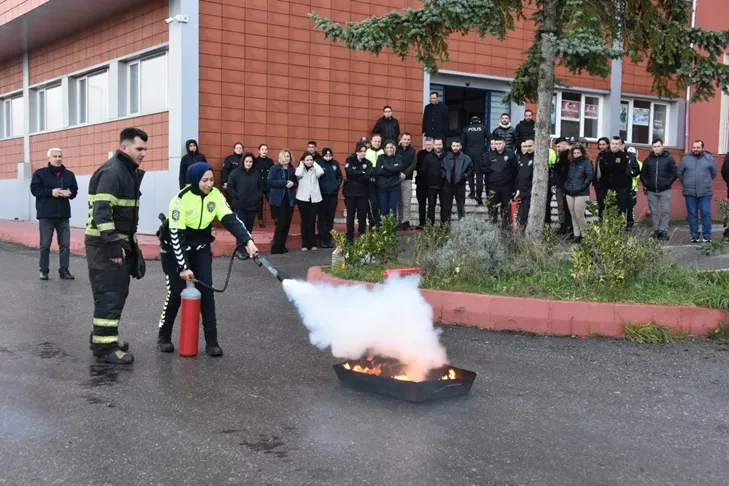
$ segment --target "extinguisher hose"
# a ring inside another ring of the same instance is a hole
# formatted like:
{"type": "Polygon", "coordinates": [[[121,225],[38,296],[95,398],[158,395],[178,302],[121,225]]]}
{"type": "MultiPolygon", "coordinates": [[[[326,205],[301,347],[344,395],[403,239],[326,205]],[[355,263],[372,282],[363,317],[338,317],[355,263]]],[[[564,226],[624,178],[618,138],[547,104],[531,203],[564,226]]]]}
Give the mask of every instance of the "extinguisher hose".
{"type": "MultiPolygon", "coordinates": [[[[215,292],[222,293],[227,289],[236,255],[245,245],[241,244],[236,247],[230,259],[230,260],[224,285],[220,290],[197,279],[191,279],[196,283],[215,292]]],[[[281,282],[290,278],[289,276],[277,268],[266,258],[256,253],[252,259],[259,267],[263,266],[277,278],[281,282]]]]}
{"type": "Polygon", "coordinates": [[[192,280],[196,283],[215,292],[222,293],[227,289],[229,282],[231,274],[234,261],[235,261],[236,255],[240,249],[240,248],[246,246],[241,244],[237,246],[231,256],[224,285],[222,289],[218,289],[212,286],[197,279],[193,278],[192,280]]]}

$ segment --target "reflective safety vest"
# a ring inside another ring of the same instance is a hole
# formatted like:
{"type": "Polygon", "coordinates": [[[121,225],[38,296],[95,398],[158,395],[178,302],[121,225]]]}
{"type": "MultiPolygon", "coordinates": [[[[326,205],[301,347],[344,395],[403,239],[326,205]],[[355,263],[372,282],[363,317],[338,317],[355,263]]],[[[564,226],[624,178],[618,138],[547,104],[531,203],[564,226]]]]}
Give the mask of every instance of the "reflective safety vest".
{"type": "Polygon", "coordinates": [[[368,148],[365,154],[365,157],[371,164],[374,168],[377,164],[377,161],[380,155],[382,155],[385,153],[383,148],[378,149],[376,150],[372,148],[368,148]]]}
{"type": "Polygon", "coordinates": [[[548,162],[550,166],[555,164],[557,160],[557,155],[554,149],[550,148],[549,151],[549,157],[548,162]]]}
{"type": "Polygon", "coordinates": [[[170,229],[186,230],[205,230],[209,228],[215,218],[222,220],[225,216],[233,213],[225,198],[218,188],[214,187],[210,193],[206,195],[199,195],[192,192],[190,184],[175,196],[170,203],[169,210],[169,225],[170,229]]]}
{"type": "MultiPolygon", "coordinates": [[[[637,191],[639,181],[640,177],[640,171],[634,178],[633,176],[632,185],[632,191],[637,191]]],[[[642,170],[642,163],[640,160],[636,159],[641,170],[642,170]]]]}

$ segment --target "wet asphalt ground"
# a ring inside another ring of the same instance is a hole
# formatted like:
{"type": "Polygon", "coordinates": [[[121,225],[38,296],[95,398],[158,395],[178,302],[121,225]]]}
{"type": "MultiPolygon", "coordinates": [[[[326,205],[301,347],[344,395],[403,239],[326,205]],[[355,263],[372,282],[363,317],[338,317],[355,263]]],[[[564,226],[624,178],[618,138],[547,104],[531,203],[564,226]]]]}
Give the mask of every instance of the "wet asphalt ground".
{"type": "MultiPolygon", "coordinates": [[[[92,299],[83,258],[72,257],[73,282],[58,281],[53,254],[50,282],[37,280],[37,252],[0,243],[0,485],[8,485],[280,485],[725,485],[729,480],[729,347],[702,340],[650,346],[609,339],[576,339],[526,336],[452,327],[444,329],[443,339],[453,364],[479,373],[469,397],[423,404],[411,404],[341,388],[333,372],[331,355],[312,347],[296,313],[274,278],[250,262],[236,262],[229,291],[217,298],[220,339],[225,358],[183,358],[155,353],[156,324],[164,294],[159,262],[150,262],[146,278],[133,282],[121,329],[137,359],[129,368],[96,364],[88,349],[92,299]]],[[[330,253],[319,251],[270,258],[293,276],[303,277],[309,265],[327,263],[330,253]]],[[[227,261],[215,261],[216,282],[222,282],[227,261]]],[[[321,292],[322,305],[338,305],[321,292]]]]}

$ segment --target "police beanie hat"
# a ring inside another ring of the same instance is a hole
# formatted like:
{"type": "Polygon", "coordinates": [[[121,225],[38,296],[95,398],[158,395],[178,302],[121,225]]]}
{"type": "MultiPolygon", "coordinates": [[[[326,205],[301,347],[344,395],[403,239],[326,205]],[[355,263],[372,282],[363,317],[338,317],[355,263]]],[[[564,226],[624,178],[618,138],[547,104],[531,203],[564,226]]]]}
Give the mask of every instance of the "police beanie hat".
{"type": "Polygon", "coordinates": [[[330,148],[324,148],[322,152],[322,157],[328,155],[333,155],[332,149],[330,148]]]}
{"type": "Polygon", "coordinates": [[[186,175],[186,179],[189,184],[193,185],[193,187],[198,186],[202,178],[207,171],[213,171],[212,167],[206,162],[198,162],[188,167],[186,175]]]}

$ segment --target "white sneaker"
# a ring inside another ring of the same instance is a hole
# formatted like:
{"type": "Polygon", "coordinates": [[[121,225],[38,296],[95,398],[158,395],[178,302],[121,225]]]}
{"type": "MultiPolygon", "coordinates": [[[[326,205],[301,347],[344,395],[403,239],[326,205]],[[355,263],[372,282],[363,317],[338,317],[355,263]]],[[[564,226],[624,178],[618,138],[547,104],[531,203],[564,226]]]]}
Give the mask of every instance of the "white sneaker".
{"type": "Polygon", "coordinates": [[[312,251],[316,251],[319,249],[315,246],[311,248],[312,251]]]}
{"type": "Polygon", "coordinates": [[[303,252],[307,251],[307,248],[306,247],[302,247],[301,250],[303,252]]]}

